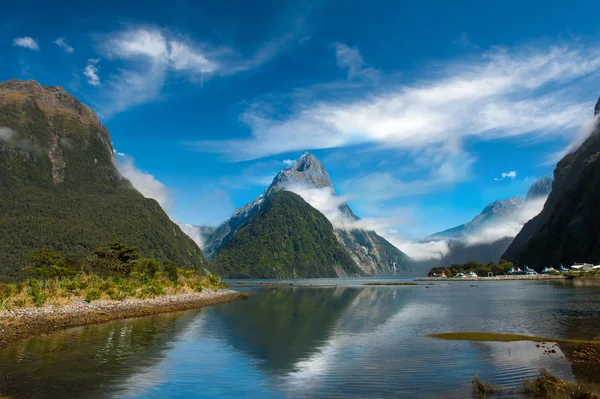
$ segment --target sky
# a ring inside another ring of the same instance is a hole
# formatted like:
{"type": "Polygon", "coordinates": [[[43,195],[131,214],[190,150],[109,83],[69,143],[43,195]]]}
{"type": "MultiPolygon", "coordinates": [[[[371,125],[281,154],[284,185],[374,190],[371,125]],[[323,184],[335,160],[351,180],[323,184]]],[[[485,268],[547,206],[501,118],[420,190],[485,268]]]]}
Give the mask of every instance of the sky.
{"type": "Polygon", "coordinates": [[[217,226],[237,208],[251,201],[265,189],[277,172],[308,151],[319,157],[329,172],[337,190],[360,217],[385,221],[386,228],[415,239],[467,222],[492,201],[526,194],[528,188],[538,177],[551,176],[556,162],[589,133],[589,121],[600,92],[600,30],[597,20],[600,3],[591,1],[505,1],[501,3],[448,1],[239,1],[99,2],[92,6],[80,1],[7,1],[3,2],[0,18],[0,79],[34,79],[45,85],[60,85],[95,110],[111,134],[121,172],[147,196],[157,199],[175,222],[217,226]]]}

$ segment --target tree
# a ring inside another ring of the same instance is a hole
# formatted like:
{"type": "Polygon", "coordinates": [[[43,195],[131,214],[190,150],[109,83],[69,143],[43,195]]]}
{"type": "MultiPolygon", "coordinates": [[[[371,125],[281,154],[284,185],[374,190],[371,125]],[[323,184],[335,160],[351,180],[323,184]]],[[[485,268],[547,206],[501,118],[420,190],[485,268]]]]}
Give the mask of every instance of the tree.
{"type": "Polygon", "coordinates": [[[45,278],[61,277],[71,275],[75,273],[75,271],[69,268],[67,261],[68,261],[67,257],[63,255],[50,250],[46,248],[40,248],[35,251],[30,258],[32,264],[24,269],[32,274],[45,278]]]}

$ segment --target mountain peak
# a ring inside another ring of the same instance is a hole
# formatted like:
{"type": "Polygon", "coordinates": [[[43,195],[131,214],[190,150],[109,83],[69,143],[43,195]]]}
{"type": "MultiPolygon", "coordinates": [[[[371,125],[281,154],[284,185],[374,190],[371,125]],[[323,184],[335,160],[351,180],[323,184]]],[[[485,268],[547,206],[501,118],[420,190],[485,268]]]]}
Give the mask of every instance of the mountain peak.
{"type": "Polygon", "coordinates": [[[600,98],[599,98],[595,106],[594,115],[596,115],[600,113],[600,98]]]}
{"type": "Polygon", "coordinates": [[[321,162],[318,158],[306,151],[292,166],[279,172],[275,177],[271,185],[267,190],[267,196],[274,192],[281,190],[284,186],[297,184],[310,187],[317,188],[330,187],[334,189],[330,176],[321,162]]]}
{"type": "Polygon", "coordinates": [[[527,193],[526,199],[528,200],[539,197],[544,197],[548,195],[552,189],[552,185],[553,179],[549,177],[542,177],[535,182],[529,189],[527,193]]]}
{"type": "Polygon", "coordinates": [[[90,122],[99,127],[102,126],[94,111],[67,92],[60,86],[44,86],[34,80],[26,80],[12,79],[0,83],[0,98],[10,99],[21,102],[33,98],[38,105],[47,111],[56,112],[67,112],[75,115],[79,117],[84,121],[90,122]]]}

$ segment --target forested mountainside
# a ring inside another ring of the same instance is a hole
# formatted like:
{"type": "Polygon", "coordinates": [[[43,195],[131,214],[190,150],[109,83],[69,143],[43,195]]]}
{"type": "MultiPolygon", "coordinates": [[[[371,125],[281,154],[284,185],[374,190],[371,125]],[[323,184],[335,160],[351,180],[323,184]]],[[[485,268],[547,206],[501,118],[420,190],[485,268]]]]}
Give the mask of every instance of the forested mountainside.
{"type": "Polygon", "coordinates": [[[264,205],[250,220],[247,224],[234,233],[221,249],[213,257],[214,264],[227,276],[234,277],[282,278],[355,276],[362,271],[337,240],[332,226],[325,216],[305,202],[299,195],[284,190],[269,196],[264,205]]]}
{"type": "MultiPolygon", "coordinates": [[[[596,122],[595,129],[578,149],[566,155],[557,165],[554,171],[554,180],[551,193],[541,213],[526,224],[503,255],[505,259],[538,268],[548,266],[569,265],[575,262],[589,262],[598,263],[600,258],[600,128],[596,122]]],[[[595,107],[595,116],[600,112],[600,99],[595,107]]]]}
{"type": "Polygon", "coordinates": [[[35,248],[45,247],[75,258],[88,254],[97,247],[118,241],[137,246],[143,255],[165,262],[175,262],[181,267],[192,268],[208,266],[200,249],[165,213],[155,200],[145,198],[125,179],[120,176],[114,164],[113,149],[109,133],[92,110],[59,87],[45,87],[34,81],[9,80],[0,84],[0,279],[14,279],[22,276],[22,268],[35,248]]]}
{"type": "MultiPolygon", "coordinates": [[[[336,196],[335,188],[327,171],[319,159],[309,153],[305,153],[291,166],[283,170],[276,175],[271,185],[258,197],[252,202],[237,210],[228,220],[223,223],[207,238],[207,242],[204,248],[209,256],[219,251],[237,231],[247,225],[249,221],[264,205],[266,200],[276,193],[296,187],[300,187],[312,189],[328,189],[336,196]]],[[[372,275],[387,275],[413,272],[410,258],[374,231],[355,228],[351,229],[335,228],[337,240],[360,267],[363,274],[372,275]]],[[[352,211],[347,204],[341,204],[340,211],[350,220],[360,220],[352,211]]]]}

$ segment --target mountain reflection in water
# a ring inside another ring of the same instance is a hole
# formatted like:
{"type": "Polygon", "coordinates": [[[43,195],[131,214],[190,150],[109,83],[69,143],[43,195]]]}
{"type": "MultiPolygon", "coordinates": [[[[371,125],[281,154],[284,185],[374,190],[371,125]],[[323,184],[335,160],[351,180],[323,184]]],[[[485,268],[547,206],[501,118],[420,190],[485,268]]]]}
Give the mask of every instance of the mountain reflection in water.
{"type": "Polygon", "coordinates": [[[488,331],[590,339],[600,335],[600,318],[600,293],[596,286],[576,287],[568,283],[554,284],[531,282],[481,283],[476,287],[461,283],[430,286],[412,286],[364,287],[359,280],[337,287],[280,286],[272,287],[233,287],[256,292],[251,299],[198,310],[124,321],[62,332],[17,343],[0,351],[0,372],[6,377],[0,385],[0,392],[17,397],[270,397],[470,397],[470,381],[475,374],[494,384],[515,388],[522,380],[536,375],[541,366],[559,376],[573,379],[571,366],[561,352],[549,356],[530,342],[497,343],[445,341],[428,338],[427,333],[449,331],[488,331]],[[584,328],[577,328],[578,320],[587,320],[584,328]]]}

